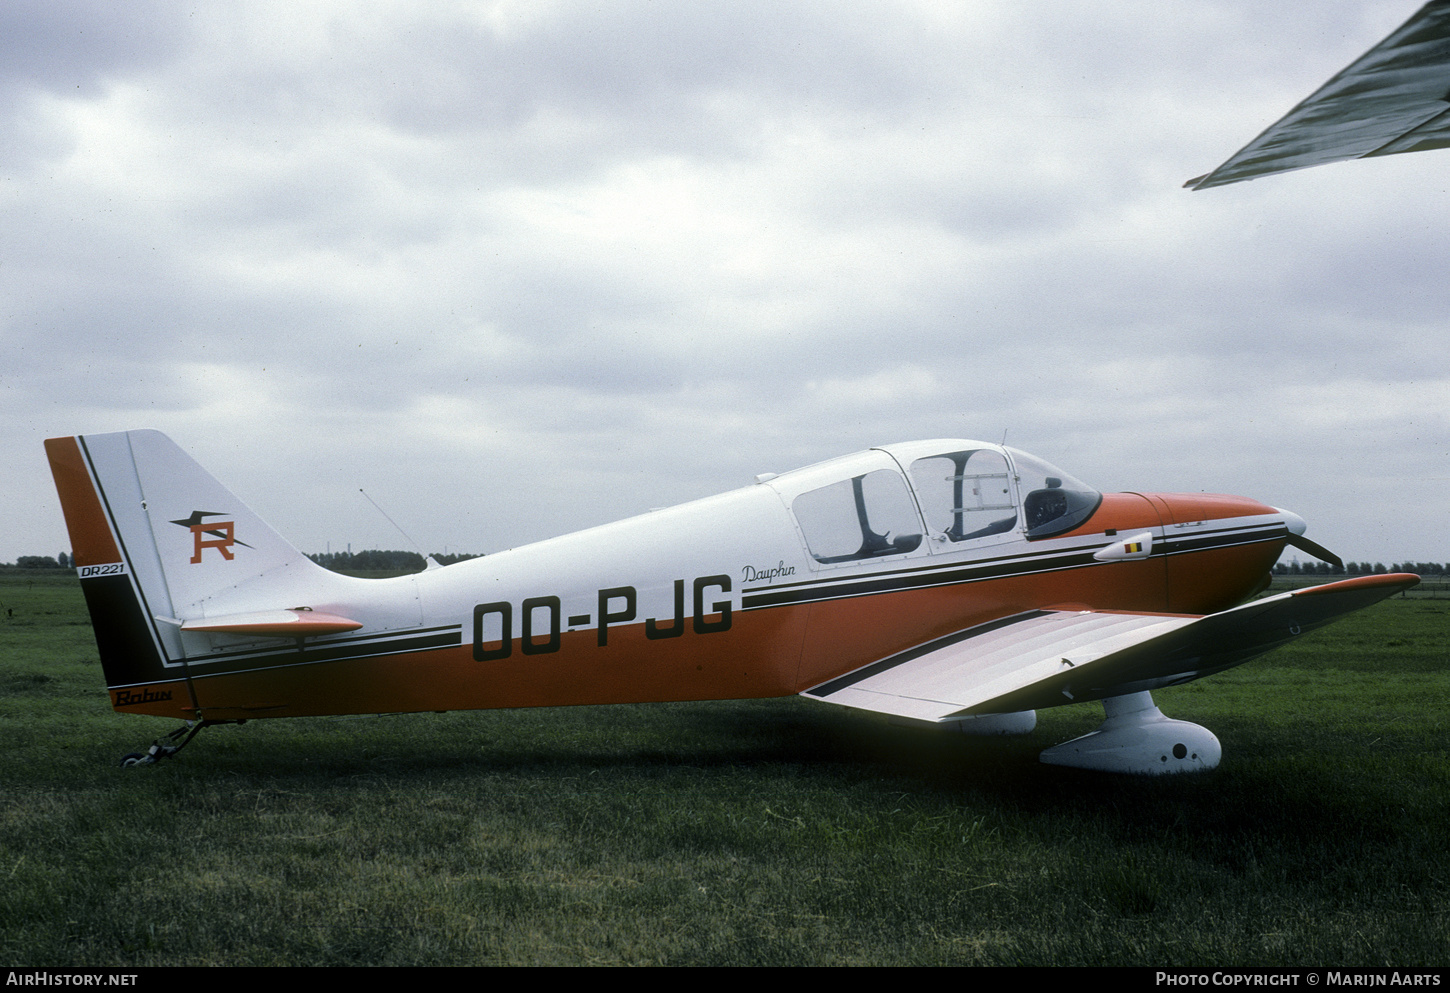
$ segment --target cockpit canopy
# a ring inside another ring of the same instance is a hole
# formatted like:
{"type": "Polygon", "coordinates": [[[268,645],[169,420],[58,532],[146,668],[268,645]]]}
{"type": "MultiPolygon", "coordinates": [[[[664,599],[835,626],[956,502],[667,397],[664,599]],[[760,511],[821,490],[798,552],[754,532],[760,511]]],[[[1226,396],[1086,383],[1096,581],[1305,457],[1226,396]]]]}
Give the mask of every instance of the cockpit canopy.
{"type": "Polygon", "coordinates": [[[964,441],[930,441],[888,446],[829,461],[768,480],[790,508],[813,559],[822,566],[913,553],[924,545],[935,554],[966,547],[963,543],[989,544],[1018,538],[1039,539],[1065,533],[1084,523],[1101,503],[1101,494],[1046,462],[1024,452],[987,443],[964,441]]]}

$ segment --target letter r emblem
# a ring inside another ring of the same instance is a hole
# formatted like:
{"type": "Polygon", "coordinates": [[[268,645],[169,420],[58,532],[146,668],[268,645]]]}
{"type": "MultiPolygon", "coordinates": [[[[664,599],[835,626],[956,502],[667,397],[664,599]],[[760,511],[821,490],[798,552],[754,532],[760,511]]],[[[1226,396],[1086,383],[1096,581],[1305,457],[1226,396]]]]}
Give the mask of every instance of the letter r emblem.
{"type": "Polygon", "coordinates": [[[234,535],[235,522],[231,521],[191,524],[190,529],[194,538],[194,553],[190,561],[193,565],[202,562],[203,549],[214,548],[220,552],[226,560],[233,560],[234,554],[230,547],[236,543],[234,535]],[[208,538],[208,534],[217,537],[208,538]]]}

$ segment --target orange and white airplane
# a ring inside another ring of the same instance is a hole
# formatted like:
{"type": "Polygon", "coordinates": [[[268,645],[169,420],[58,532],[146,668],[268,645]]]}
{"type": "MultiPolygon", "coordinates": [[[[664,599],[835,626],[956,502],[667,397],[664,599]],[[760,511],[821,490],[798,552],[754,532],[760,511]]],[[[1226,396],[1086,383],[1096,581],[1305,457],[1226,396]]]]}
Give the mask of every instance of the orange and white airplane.
{"type": "MultiPolygon", "coordinates": [[[[982,733],[1031,731],[1039,708],[1101,699],[1108,717],[1099,731],[1043,752],[1044,762],[1144,774],[1210,768],[1221,758],[1218,740],[1204,728],[1162,716],[1150,692],[1225,670],[1348,612],[1417,584],[1413,574],[1366,576],[1253,601],[1286,544],[1336,563],[1292,513],[1242,497],[1098,492],[1038,458],[998,445],[956,439],[889,445],[773,477],[720,496],[419,574],[383,581],[331,574],[302,556],[162,434],[139,431],[50,439],[46,444],[115,710],[192,721],[129,762],[151,762],[172,753],[206,724],[273,717],[803,695],[904,720],[982,733]]],[[[1449,0],[1435,0],[1215,171],[1187,184],[1200,189],[1326,162],[1450,146],[1449,0]]]]}
{"type": "MultiPolygon", "coordinates": [[[[1330,560],[1292,513],[1232,495],[1101,493],[1026,452],[982,442],[948,439],[889,445],[759,480],[742,489],[586,531],[399,578],[371,580],[332,574],[299,553],[166,437],[151,430],[50,439],[46,444],[115,710],[209,724],[279,717],[802,695],[910,721],[987,734],[1030,732],[1038,708],[1102,699],[1108,716],[1100,731],[1043,752],[1044,762],[1145,773],[1211,768],[1221,757],[1217,739],[1203,727],[1163,717],[1149,692],[1219,672],[1419,581],[1408,573],[1361,577],[1235,606],[1266,587],[1272,566],[1288,543],[1330,560]]],[[[153,761],[176,750],[184,728],[129,761],[153,761]]]]}

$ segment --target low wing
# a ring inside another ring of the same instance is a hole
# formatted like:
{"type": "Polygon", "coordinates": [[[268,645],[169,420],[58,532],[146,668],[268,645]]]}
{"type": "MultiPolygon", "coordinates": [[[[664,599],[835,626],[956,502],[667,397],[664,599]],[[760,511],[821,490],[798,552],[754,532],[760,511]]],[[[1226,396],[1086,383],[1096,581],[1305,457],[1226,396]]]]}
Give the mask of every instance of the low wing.
{"type": "Polygon", "coordinates": [[[1433,0],[1387,38],[1341,72],[1214,171],[1185,183],[1188,188],[1201,189],[1342,160],[1450,147],[1450,0],[1433,0]]]}
{"type": "Polygon", "coordinates": [[[1060,610],[1030,611],[969,628],[887,658],[805,691],[802,695],[840,705],[924,721],[948,722],[989,713],[1010,713],[1111,697],[1187,682],[1235,666],[1339,617],[1418,584],[1419,578],[1409,573],[1361,577],[1270,597],[1207,616],[1060,610]]]}

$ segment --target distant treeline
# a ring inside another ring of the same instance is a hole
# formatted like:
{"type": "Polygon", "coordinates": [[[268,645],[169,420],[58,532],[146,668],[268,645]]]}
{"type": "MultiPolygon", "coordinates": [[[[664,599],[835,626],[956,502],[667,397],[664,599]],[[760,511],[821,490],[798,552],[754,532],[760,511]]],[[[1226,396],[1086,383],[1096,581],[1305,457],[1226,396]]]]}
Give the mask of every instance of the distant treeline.
{"type": "MultiPolygon", "coordinates": [[[[365,550],[356,553],[344,552],[311,554],[307,557],[320,565],[334,571],[348,570],[363,571],[379,570],[398,571],[422,571],[425,566],[424,558],[419,553],[404,551],[365,550]]],[[[9,566],[22,569],[61,569],[74,567],[74,560],[68,552],[62,552],[55,556],[20,556],[14,564],[0,563],[0,568],[9,566]]],[[[435,553],[431,556],[441,565],[449,565],[480,556],[469,554],[449,554],[435,553]]]]}
{"type": "MultiPolygon", "coordinates": [[[[18,568],[27,569],[47,569],[70,568],[75,564],[72,558],[67,552],[61,552],[54,558],[47,556],[20,556],[13,565],[18,568]]],[[[11,565],[7,563],[2,565],[11,565]]]]}
{"type": "MultiPolygon", "coordinates": [[[[309,554],[308,558],[331,571],[422,571],[425,567],[425,559],[418,553],[409,551],[368,549],[355,553],[347,551],[309,554]]],[[[480,556],[465,553],[453,554],[433,553],[431,557],[441,565],[449,565],[480,556]]]]}
{"type": "Polygon", "coordinates": [[[1350,562],[1339,568],[1323,562],[1312,562],[1300,563],[1296,561],[1288,564],[1281,562],[1274,567],[1275,575],[1380,575],[1388,573],[1414,573],[1423,576],[1445,575],[1450,572],[1450,563],[1418,562],[1396,562],[1387,567],[1382,563],[1350,562]]]}

